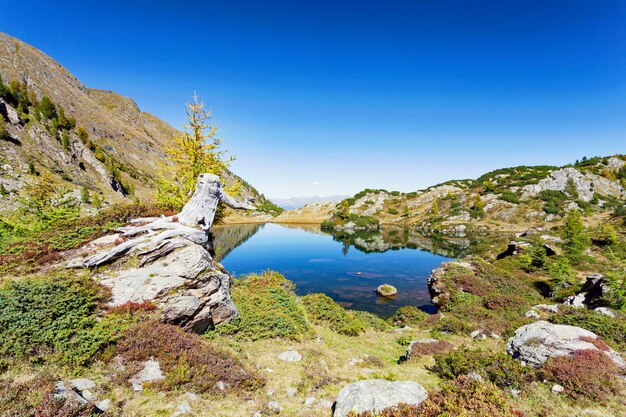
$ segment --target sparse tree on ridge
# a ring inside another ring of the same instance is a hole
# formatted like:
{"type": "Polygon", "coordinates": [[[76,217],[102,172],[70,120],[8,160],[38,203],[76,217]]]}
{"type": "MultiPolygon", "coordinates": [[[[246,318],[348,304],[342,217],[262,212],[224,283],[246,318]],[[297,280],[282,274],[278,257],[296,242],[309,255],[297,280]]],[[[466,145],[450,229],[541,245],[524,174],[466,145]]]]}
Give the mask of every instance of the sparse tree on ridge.
{"type": "MultiPolygon", "coordinates": [[[[235,157],[224,158],[226,152],[220,149],[221,139],[216,136],[217,127],[210,122],[211,116],[210,111],[205,109],[203,101],[194,95],[191,102],[187,104],[186,114],[188,123],[181,134],[175,136],[171,144],[166,150],[168,162],[164,167],[164,174],[157,184],[157,198],[163,204],[174,209],[181,209],[195,188],[197,177],[203,173],[210,173],[220,176],[235,157]]],[[[236,183],[228,192],[236,195],[236,190],[241,187],[236,183]]]]}

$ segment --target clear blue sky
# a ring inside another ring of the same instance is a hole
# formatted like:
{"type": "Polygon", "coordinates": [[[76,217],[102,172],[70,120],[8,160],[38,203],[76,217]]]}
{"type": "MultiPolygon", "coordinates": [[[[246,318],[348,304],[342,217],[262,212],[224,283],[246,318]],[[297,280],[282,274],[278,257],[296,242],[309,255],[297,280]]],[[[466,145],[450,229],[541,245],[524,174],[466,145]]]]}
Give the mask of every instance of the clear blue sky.
{"type": "Polygon", "coordinates": [[[141,108],[180,128],[184,120],[184,104],[195,90],[211,108],[226,148],[237,157],[232,169],[270,196],[351,194],[367,187],[410,191],[453,178],[475,177],[494,168],[524,164],[565,164],[583,156],[626,153],[626,1],[529,0],[508,1],[331,1],[183,2],[146,1],[66,2],[0,0],[0,30],[30,43],[52,56],[90,87],[109,89],[135,99],[141,108]]]}

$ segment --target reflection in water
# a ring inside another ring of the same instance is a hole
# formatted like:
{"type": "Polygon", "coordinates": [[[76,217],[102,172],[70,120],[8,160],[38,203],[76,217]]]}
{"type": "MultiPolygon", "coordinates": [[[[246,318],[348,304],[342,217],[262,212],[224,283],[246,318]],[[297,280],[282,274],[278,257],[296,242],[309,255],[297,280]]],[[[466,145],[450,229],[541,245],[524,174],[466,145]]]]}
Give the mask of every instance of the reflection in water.
{"type": "Polygon", "coordinates": [[[323,292],[346,307],[374,312],[387,317],[402,305],[415,305],[432,312],[426,280],[431,271],[446,260],[464,255],[473,249],[475,241],[467,237],[443,236],[423,236],[418,230],[393,226],[384,226],[380,231],[349,234],[343,233],[328,234],[316,225],[243,224],[214,227],[216,252],[226,268],[236,276],[271,269],[279,271],[295,283],[299,294],[323,292]],[[391,284],[398,288],[398,295],[391,299],[380,298],[375,293],[376,287],[384,283],[391,284]]]}
{"type": "Polygon", "coordinates": [[[264,225],[262,224],[238,224],[236,225],[218,225],[211,228],[214,237],[214,241],[216,256],[218,260],[226,257],[231,251],[245,242],[258,232],[264,225]]]}

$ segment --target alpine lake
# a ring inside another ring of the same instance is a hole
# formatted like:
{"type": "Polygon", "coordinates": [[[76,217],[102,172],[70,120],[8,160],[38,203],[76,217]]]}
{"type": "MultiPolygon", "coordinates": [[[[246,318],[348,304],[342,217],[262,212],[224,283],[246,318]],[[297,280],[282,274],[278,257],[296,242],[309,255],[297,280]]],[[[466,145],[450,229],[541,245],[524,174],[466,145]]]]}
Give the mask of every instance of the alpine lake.
{"type": "Polygon", "coordinates": [[[267,223],[214,226],[213,230],[217,258],[233,276],[238,277],[252,273],[261,273],[267,269],[278,271],[297,285],[297,294],[324,293],[346,308],[371,312],[384,317],[390,316],[400,307],[408,305],[416,306],[430,314],[436,310],[431,303],[427,282],[430,273],[442,263],[472,253],[475,246],[484,240],[484,236],[476,238],[463,234],[427,235],[415,228],[391,226],[385,226],[376,231],[348,233],[322,231],[319,225],[304,225],[267,223]],[[380,284],[390,284],[398,289],[397,295],[387,298],[379,296],[375,291],[380,284]]]}

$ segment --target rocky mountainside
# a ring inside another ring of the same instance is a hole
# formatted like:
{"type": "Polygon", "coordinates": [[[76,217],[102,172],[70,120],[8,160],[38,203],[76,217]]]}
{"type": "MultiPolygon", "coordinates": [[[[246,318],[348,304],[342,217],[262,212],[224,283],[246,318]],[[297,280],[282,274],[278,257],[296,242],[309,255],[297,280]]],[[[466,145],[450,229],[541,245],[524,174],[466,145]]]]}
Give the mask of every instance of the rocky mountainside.
{"type": "Polygon", "coordinates": [[[457,229],[459,225],[496,230],[524,230],[530,227],[558,221],[568,212],[574,209],[580,209],[588,216],[603,217],[623,206],[626,196],[626,155],[618,155],[610,157],[599,157],[588,159],[563,167],[541,166],[506,168],[487,173],[475,180],[454,180],[419,191],[408,193],[393,191],[367,189],[339,203],[333,214],[324,224],[328,227],[355,229],[371,227],[378,223],[418,225],[427,231],[457,229]]]}
{"type": "MultiPolygon", "coordinates": [[[[19,191],[32,180],[28,174],[47,172],[64,187],[78,195],[81,189],[86,189],[93,195],[100,195],[105,202],[114,203],[137,197],[145,201],[154,197],[154,179],[158,178],[159,168],[164,160],[166,145],[178,131],[158,117],[142,111],[132,99],[107,91],[88,88],[52,58],[29,45],[4,33],[0,33],[0,75],[3,81],[5,94],[0,100],[0,113],[4,120],[0,120],[0,169],[1,210],[11,208],[17,198],[19,191]],[[35,106],[49,111],[32,111],[35,106]]],[[[263,203],[266,198],[243,180],[242,197],[255,197],[263,203]]],[[[222,180],[229,186],[238,178],[231,171],[224,173],[222,180]]]]}

